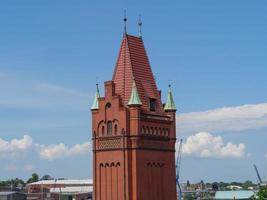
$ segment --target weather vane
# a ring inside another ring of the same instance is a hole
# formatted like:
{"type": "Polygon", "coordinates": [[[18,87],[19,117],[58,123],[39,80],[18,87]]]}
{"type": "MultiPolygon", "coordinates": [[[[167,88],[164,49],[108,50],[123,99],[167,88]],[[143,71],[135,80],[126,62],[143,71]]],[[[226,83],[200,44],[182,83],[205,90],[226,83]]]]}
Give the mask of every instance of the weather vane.
{"type": "Polygon", "coordinates": [[[142,24],[141,15],[139,15],[139,19],[138,23],[139,29],[139,37],[142,37],[142,24]]]}
{"type": "Polygon", "coordinates": [[[124,10],[124,20],[123,18],[124,24],[124,33],[127,34],[127,23],[126,10],[124,10]]]}

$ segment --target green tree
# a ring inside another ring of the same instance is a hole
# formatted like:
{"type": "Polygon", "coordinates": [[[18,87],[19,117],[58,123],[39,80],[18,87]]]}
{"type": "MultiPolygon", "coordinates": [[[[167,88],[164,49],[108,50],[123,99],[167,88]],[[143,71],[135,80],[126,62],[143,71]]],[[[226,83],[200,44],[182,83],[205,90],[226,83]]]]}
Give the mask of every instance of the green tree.
{"type": "Polygon", "coordinates": [[[53,180],[53,176],[52,178],[51,176],[47,174],[45,175],[40,179],[43,180],[53,180]]]}
{"type": "Polygon", "coordinates": [[[247,180],[247,181],[243,183],[243,187],[244,189],[248,189],[250,187],[254,187],[254,185],[252,181],[247,180]]]}
{"type": "Polygon", "coordinates": [[[33,173],[32,176],[32,182],[36,182],[39,181],[39,175],[37,173],[33,173]]]}
{"type": "Polygon", "coordinates": [[[266,200],[267,198],[267,186],[261,186],[259,192],[250,199],[252,200],[266,200]]]}
{"type": "Polygon", "coordinates": [[[212,185],[212,190],[217,191],[219,188],[217,181],[216,183],[215,181],[212,185]]]}
{"type": "Polygon", "coordinates": [[[4,181],[0,181],[0,186],[11,187],[11,186],[14,187],[24,186],[25,184],[23,180],[18,178],[13,179],[4,181]]]}
{"type": "Polygon", "coordinates": [[[28,179],[27,183],[31,183],[39,181],[39,175],[37,173],[33,173],[31,178],[28,179]]]}

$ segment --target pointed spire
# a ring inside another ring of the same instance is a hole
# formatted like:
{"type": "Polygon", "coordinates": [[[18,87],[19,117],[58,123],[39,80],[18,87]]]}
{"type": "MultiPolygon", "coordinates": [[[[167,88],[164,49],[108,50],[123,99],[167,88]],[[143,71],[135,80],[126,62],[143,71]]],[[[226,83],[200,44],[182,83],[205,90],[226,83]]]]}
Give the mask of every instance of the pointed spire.
{"type": "Polygon", "coordinates": [[[99,89],[98,85],[99,85],[97,82],[96,86],[97,90],[94,98],[93,104],[91,108],[91,110],[98,110],[99,108],[99,100],[98,100],[100,97],[99,89]]]}
{"type": "Polygon", "coordinates": [[[123,18],[124,24],[124,33],[126,36],[127,32],[127,21],[126,10],[124,10],[124,20],[123,18]]]}
{"type": "Polygon", "coordinates": [[[131,94],[130,98],[128,102],[128,106],[141,106],[142,104],[142,103],[139,97],[135,81],[135,79],[133,79],[133,82],[131,94]]]}
{"type": "Polygon", "coordinates": [[[139,37],[142,38],[142,24],[141,15],[139,15],[139,19],[138,23],[139,29],[139,37]]]}
{"type": "Polygon", "coordinates": [[[176,107],[174,102],[172,93],[171,89],[171,85],[169,83],[169,89],[167,99],[167,101],[164,107],[164,110],[167,111],[176,111],[176,107]]]}

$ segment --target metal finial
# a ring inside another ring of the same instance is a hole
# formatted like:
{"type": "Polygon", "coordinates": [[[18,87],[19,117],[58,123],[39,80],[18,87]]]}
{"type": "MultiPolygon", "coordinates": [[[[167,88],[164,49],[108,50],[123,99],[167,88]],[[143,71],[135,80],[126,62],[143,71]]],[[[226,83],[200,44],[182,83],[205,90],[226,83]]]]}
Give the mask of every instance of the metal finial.
{"type": "Polygon", "coordinates": [[[168,83],[169,81],[168,87],[171,88],[171,80],[169,78],[168,83]]]}
{"type": "Polygon", "coordinates": [[[124,32],[126,35],[127,31],[127,21],[126,10],[124,10],[124,20],[123,18],[124,24],[124,32]]]}
{"type": "Polygon", "coordinates": [[[97,92],[99,92],[99,83],[97,82],[96,84],[97,92]]]}
{"type": "Polygon", "coordinates": [[[139,29],[139,37],[142,37],[142,24],[141,15],[139,15],[139,19],[138,23],[139,29]]]}
{"type": "Polygon", "coordinates": [[[98,77],[96,77],[96,87],[98,93],[99,91],[99,84],[98,77]]]}

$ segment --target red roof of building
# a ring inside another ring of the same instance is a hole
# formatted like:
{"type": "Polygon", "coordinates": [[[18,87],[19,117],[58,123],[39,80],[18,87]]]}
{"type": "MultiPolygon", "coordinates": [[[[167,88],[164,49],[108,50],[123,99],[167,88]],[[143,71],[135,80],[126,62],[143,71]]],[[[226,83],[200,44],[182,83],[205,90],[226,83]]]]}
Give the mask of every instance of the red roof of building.
{"type": "Polygon", "coordinates": [[[134,77],[136,84],[138,93],[142,103],[143,110],[149,111],[149,99],[155,99],[157,107],[157,112],[163,112],[163,108],[160,97],[152,71],[149,62],[142,38],[124,34],[118,57],[115,69],[113,75],[113,80],[115,84],[115,89],[116,93],[120,95],[125,106],[126,106],[130,97],[134,77]]]}

